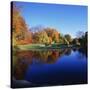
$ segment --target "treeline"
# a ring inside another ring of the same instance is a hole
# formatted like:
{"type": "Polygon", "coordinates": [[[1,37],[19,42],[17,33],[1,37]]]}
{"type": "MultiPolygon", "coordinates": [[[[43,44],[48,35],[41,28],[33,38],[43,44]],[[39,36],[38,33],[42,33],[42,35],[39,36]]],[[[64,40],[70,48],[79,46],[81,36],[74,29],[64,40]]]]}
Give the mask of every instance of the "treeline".
{"type": "MultiPolygon", "coordinates": [[[[17,45],[30,44],[34,43],[35,44],[43,44],[48,45],[56,43],[59,44],[68,44],[66,45],[72,44],[84,46],[86,47],[87,45],[87,32],[83,33],[79,38],[77,35],[77,38],[72,38],[71,35],[68,34],[64,35],[59,32],[54,28],[48,27],[41,27],[39,26],[32,28],[29,29],[29,28],[26,23],[23,17],[21,16],[20,9],[18,8],[14,5],[13,4],[12,15],[12,41],[13,45],[17,45]]],[[[81,34],[80,32],[79,34],[81,34]]]]}
{"type": "Polygon", "coordinates": [[[59,41],[60,33],[56,32],[58,31],[52,28],[43,28],[43,30],[41,30],[42,28],[37,27],[39,28],[34,28],[35,30],[35,32],[33,32],[31,31],[33,30],[28,28],[26,23],[22,16],[21,15],[19,8],[18,8],[14,5],[13,4],[12,17],[12,35],[13,33],[12,37],[13,35],[12,42],[13,40],[13,45],[22,44],[37,43],[38,43],[42,44],[40,43],[45,44],[52,44],[50,43],[54,42],[58,43],[59,41]]]}

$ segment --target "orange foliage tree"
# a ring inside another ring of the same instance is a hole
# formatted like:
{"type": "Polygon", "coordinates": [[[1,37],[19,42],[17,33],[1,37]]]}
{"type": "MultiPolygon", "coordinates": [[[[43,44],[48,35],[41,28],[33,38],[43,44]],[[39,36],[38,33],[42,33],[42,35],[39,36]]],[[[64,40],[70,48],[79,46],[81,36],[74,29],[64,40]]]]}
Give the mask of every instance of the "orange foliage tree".
{"type": "Polygon", "coordinates": [[[60,35],[56,29],[52,28],[45,28],[45,30],[50,40],[50,44],[51,42],[58,43],[59,43],[59,35],[60,35]]]}
{"type": "Polygon", "coordinates": [[[25,44],[33,42],[32,41],[32,33],[29,31],[26,23],[22,16],[21,15],[19,7],[18,9],[13,3],[12,16],[12,29],[13,39],[15,42],[15,44],[25,44]]]}

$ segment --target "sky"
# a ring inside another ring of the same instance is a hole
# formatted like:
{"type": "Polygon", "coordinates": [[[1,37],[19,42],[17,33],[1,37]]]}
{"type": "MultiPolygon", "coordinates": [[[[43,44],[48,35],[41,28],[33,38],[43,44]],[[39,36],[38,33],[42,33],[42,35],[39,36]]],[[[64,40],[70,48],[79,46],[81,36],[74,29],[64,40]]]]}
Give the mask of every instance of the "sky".
{"type": "Polygon", "coordinates": [[[79,31],[81,31],[86,32],[87,30],[87,6],[68,5],[54,4],[46,4],[38,3],[22,2],[14,2],[16,6],[20,8],[22,17],[24,18],[26,22],[29,27],[30,28],[40,25],[46,27],[56,28],[58,32],[62,33],[63,34],[70,34],[73,38],[76,37],[76,33],[79,31]]]}

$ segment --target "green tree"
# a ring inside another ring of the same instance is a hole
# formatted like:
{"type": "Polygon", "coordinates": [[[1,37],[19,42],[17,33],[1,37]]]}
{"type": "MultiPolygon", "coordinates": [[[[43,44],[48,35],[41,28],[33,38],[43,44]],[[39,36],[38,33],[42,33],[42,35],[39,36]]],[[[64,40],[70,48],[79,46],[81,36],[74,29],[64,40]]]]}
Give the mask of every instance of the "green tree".
{"type": "Polygon", "coordinates": [[[72,41],[71,35],[67,34],[64,36],[65,38],[68,42],[70,44],[72,41]]]}
{"type": "Polygon", "coordinates": [[[72,41],[72,44],[76,45],[80,45],[79,39],[78,38],[74,38],[72,41]]]}
{"type": "Polygon", "coordinates": [[[79,39],[79,41],[82,47],[87,47],[88,43],[88,39],[87,41],[88,37],[88,32],[85,32],[79,39]]]}
{"type": "Polygon", "coordinates": [[[34,38],[33,36],[34,43],[47,44],[49,44],[49,37],[48,37],[46,32],[44,31],[40,31],[35,33],[34,34],[34,38]]]}
{"type": "Polygon", "coordinates": [[[64,34],[59,34],[59,43],[61,44],[65,44],[65,39],[63,35],[64,34]]]}

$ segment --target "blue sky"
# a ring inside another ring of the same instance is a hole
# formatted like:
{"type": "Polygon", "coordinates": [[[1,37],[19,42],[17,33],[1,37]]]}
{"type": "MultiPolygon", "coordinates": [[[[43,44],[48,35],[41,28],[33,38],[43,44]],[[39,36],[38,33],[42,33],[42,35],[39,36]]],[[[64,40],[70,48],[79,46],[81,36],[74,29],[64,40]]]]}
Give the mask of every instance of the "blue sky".
{"type": "Polygon", "coordinates": [[[65,34],[71,34],[72,37],[75,37],[77,32],[79,31],[83,31],[83,32],[87,31],[87,6],[81,6],[71,5],[67,5],[51,4],[47,4],[35,3],[19,2],[13,2],[17,5],[16,6],[21,8],[21,13],[27,24],[30,28],[35,26],[42,25],[42,26],[56,28],[60,33],[65,34]]]}

